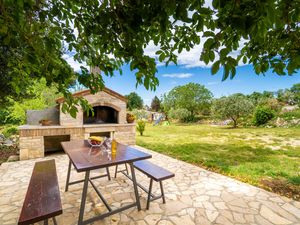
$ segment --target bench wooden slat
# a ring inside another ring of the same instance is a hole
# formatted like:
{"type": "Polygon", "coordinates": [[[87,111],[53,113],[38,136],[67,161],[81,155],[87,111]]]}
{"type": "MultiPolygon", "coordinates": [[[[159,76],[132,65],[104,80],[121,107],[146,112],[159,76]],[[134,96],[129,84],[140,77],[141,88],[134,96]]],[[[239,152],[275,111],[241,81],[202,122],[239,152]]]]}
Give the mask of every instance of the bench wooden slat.
{"type": "Polygon", "coordinates": [[[138,161],[134,162],[134,167],[140,171],[156,181],[161,181],[175,176],[174,173],[171,172],[161,167],[154,164],[147,160],[140,160],[142,161],[138,161]]]}
{"type": "Polygon", "coordinates": [[[62,208],[59,188],[58,181],[55,164],[55,160],[46,160],[48,161],[37,162],[34,167],[22,209],[18,224],[21,225],[27,224],[31,224],[49,218],[62,214],[62,208]]]}

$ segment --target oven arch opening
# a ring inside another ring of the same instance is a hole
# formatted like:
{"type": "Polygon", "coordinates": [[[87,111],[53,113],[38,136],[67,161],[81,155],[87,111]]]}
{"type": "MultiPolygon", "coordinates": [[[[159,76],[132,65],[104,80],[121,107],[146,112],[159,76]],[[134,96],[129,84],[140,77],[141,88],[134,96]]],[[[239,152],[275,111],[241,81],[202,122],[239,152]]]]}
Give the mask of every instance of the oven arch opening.
{"type": "Polygon", "coordinates": [[[95,113],[89,112],[84,112],[83,117],[83,124],[97,124],[114,123],[118,123],[119,112],[115,109],[109,106],[94,106],[93,108],[93,112],[95,113]]]}

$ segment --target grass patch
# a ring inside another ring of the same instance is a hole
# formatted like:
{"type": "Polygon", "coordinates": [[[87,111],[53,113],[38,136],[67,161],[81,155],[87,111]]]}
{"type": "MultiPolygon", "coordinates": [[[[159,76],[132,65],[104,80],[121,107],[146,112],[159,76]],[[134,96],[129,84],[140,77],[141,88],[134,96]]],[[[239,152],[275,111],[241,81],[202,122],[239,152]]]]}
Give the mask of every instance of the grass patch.
{"type": "Polygon", "coordinates": [[[230,176],[245,182],[291,197],[291,194],[286,191],[279,191],[266,185],[278,180],[282,183],[286,182],[290,188],[285,190],[293,189],[293,197],[299,199],[299,194],[294,194],[299,190],[300,182],[300,146],[288,144],[284,144],[287,139],[290,143],[300,138],[300,128],[246,128],[228,129],[225,127],[202,125],[196,124],[190,125],[173,124],[169,126],[153,126],[148,124],[144,136],[137,135],[137,144],[150,149],[202,167],[217,172],[230,176]],[[280,150],[272,150],[271,146],[274,144],[280,146],[280,150]],[[267,179],[270,182],[262,182],[267,179]]]}

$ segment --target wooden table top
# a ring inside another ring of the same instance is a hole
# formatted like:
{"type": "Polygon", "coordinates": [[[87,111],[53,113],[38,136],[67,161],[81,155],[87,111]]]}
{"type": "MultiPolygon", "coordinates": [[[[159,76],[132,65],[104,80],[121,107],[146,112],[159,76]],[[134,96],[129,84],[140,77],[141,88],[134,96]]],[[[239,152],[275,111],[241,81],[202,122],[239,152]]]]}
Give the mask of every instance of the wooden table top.
{"type": "Polygon", "coordinates": [[[75,141],[64,142],[60,142],[65,152],[69,157],[77,172],[81,172],[91,170],[102,168],[119,164],[128,163],[134,162],[140,160],[148,159],[152,157],[152,155],[141,151],[131,146],[128,146],[117,142],[117,149],[115,157],[109,158],[107,153],[97,147],[93,147],[91,154],[89,154],[90,146],[87,140],[73,140],[75,141]]]}

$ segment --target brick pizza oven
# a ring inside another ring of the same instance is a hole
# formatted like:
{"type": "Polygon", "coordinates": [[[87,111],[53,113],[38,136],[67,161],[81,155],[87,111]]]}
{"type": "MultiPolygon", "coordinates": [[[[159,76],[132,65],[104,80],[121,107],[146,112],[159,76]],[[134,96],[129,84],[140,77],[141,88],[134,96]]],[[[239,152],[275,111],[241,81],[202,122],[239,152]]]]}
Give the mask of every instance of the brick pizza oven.
{"type": "Polygon", "coordinates": [[[111,137],[113,137],[118,141],[130,145],[135,145],[135,124],[129,124],[126,120],[126,106],[127,102],[125,97],[105,87],[103,90],[93,95],[89,90],[84,90],[73,94],[74,97],[84,97],[93,107],[94,114],[90,113],[84,112],[78,106],[78,112],[76,118],[71,117],[71,115],[67,113],[66,114],[61,111],[62,103],[64,102],[64,98],[60,98],[56,100],[58,109],[47,113],[48,117],[53,118],[55,125],[45,126],[37,125],[39,120],[45,115],[45,111],[34,111],[34,116],[27,112],[27,124],[19,127],[20,133],[20,159],[24,160],[33,158],[44,157],[45,152],[57,150],[61,148],[60,143],[62,141],[81,139],[86,139],[92,135],[111,137]]]}

